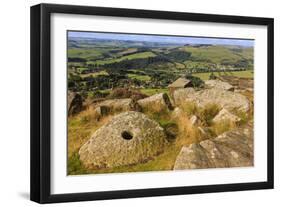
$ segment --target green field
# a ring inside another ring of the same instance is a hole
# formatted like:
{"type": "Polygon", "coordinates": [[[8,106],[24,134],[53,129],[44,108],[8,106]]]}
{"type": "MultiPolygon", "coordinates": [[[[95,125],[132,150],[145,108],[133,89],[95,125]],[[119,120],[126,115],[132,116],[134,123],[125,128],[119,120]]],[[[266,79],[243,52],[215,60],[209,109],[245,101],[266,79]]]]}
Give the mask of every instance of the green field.
{"type": "Polygon", "coordinates": [[[102,60],[90,61],[86,63],[90,64],[95,64],[102,65],[116,62],[120,62],[124,60],[127,60],[138,59],[152,57],[157,56],[152,52],[142,52],[133,54],[130,55],[126,55],[119,58],[113,58],[102,60]]]}
{"type": "Polygon", "coordinates": [[[105,71],[98,71],[100,72],[96,72],[85,74],[84,74],[79,75],[83,78],[91,76],[94,77],[101,75],[110,75],[105,71]]]}
{"type": "Polygon", "coordinates": [[[222,60],[225,59],[231,62],[235,62],[241,59],[241,57],[248,58],[252,58],[253,49],[251,48],[245,48],[242,50],[237,50],[240,52],[233,52],[230,47],[221,46],[203,47],[193,47],[187,46],[182,49],[193,54],[190,56],[196,60],[200,61],[216,63],[216,64],[221,63],[222,60]]]}
{"type": "MultiPolygon", "coordinates": [[[[252,70],[248,70],[244,71],[240,71],[226,72],[214,72],[214,75],[217,76],[225,75],[241,77],[248,78],[253,78],[254,75],[252,70]]],[[[191,75],[201,78],[203,80],[209,80],[209,79],[211,72],[208,72],[204,73],[195,73],[191,75]]]]}
{"type": "Polygon", "coordinates": [[[94,58],[95,59],[101,57],[102,57],[102,50],[100,49],[84,48],[70,48],[72,49],[68,49],[68,57],[72,58],[74,57],[78,57],[88,59],[94,58]]]}
{"type": "Polygon", "coordinates": [[[152,78],[150,76],[146,75],[131,74],[128,74],[128,77],[132,79],[135,79],[143,81],[148,81],[152,78]]]}

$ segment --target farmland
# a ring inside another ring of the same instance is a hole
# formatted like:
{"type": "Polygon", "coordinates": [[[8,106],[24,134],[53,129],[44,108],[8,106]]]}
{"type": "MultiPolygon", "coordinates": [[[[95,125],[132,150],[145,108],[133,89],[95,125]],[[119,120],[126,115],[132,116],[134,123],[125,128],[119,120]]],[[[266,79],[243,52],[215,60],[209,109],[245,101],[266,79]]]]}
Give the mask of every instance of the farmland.
{"type": "Polygon", "coordinates": [[[179,77],[190,75],[201,78],[203,80],[208,80],[211,74],[216,76],[227,75],[235,75],[233,76],[253,78],[253,47],[249,47],[226,45],[213,45],[162,43],[135,41],[109,40],[77,38],[70,38],[68,45],[68,87],[70,91],[79,92],[83,92],[84,96],[95,91],[109,90],[113,88],[131,87],[142,90],[147,89],[151,91],[164,89],[179,77]]]}

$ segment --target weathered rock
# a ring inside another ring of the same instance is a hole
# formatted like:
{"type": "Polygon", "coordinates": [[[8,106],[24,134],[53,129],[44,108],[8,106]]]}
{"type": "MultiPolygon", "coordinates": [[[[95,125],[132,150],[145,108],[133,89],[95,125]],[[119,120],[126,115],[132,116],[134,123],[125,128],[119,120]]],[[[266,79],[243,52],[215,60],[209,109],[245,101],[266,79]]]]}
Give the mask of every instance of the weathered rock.
{"type": "Polygon", "coordinates": [[[169,91],[171,94],[176,90],[181,88],[192,87],[193,87],[192,81],[183,77],[182,77],[180,78],[179,78],[171,84],[169,85],[168,86],[169,91]]]}
{"type": "Polygon", "coordinates": [[[143,111],[150,110],[148,111],[158,112],[166,110],[172,110],[173,108],[170,100],[167,94],[165,93],[159,93],[161,94],[156,94],[151,96],[144,99],[138,100],[138,102],[137,102],[141,107],[143,111]]]}
{"type": "Polygon", "coordinates": [[[252,78],[245,78],[234,76],[218,76],[218,80],[219,79],[222,81],[227,82],[234,86],[236,88],[240,89],[253,88],[254,84],[254,79],[252,78]]]}
{"type": "Polygon", "coordinates": [[[156,122],[150,119],[142,113],[131,111],[122,113],[113,117],[111,121],[97,130],[91,137],[88,142],[81,147],[79,151],[80,159],[85,166],[89,166],[101,168],[106,167],[112,167],[123,166],[145,162],[152,159],[159,154],[163,152],[166,144],[168,143],[163,128],[156,122]]]}
{"type": "Polygon", "coordinates": [[[94,110],[95,114],[99,117],[102,117],[108,115],[109,111],[110,113],[110,108],[109,108],[106,106],[101,105],[101,106],[96,107],[94,110]]]}
{"type": "Polygon", "coordinates": [[[201,145],[196,144],[192,144],[188,146],[190,147],[183,147],[180,152],[180,153],[177,158],[174,166],[174,170],[190,169],[205,168],[210,168],[212,165],[209,160],[201,145]]]}
{"type": "Polygon", "coordinates": [[[221,122],[223,121],[227,121],[227,120],[235,123],[240,121],[241,119],[237,116],[231,113],[227,110],[223,108],[214,118],[212,121],[215,123],[221,122]]]}
{"type": "Polygon", "coordinates": [[[175,123],[170,123],[168,124],[164,127],[164,130],[167,137],[168,142],[169,141],[171,141],[175,140],[179,133],[179,129],[177,124],[175,123]]]}
{"type": "Polygon", "coordinates": [[[97,103],[92,105],[91,107],[97,108],[100,107],[104,107],[108,108],[110,112],[117,112],[134,111],[138,111],[140,110],[140,106],[133,100],[129,98],[125,98],[127,99],[111,99],[103,101],[97,103]]]}
{"type": "Polygon", "coordinates": [[[198,129],[202,135],[207,135],[207,131],[202,127],[199,126],[198,129]]]}
{"type": "Polygon", "coordinates": [[[172,96],[174,105],[177,106],[181,105],[182,104],[187,101],[186,99],[191,96],[195,96],[193,95],[197,92],[193,89],[195,88],[185,88],[181,89],[178,89],[173,92],[172,96]]]}
{"type": "Polygon", "coordinates": [[[77,93],[73,92],[68,92],[67,102],[68,108],[68,116],[77,114],[78,113],[83,109],[83,100],[82,96],[77,93]]]}
{"type": "Polygon", "coordinates": [[[199,118],[195,115],[193,115],[193,117],[192,115],[190,119],[189,119],[191,124],[194,126],[195,125],[199,123],[200,122],[199,118]]]}
{"type": "Polygon", "coordinates": [[[229,83],[218,80],[209,80],[205,81],[205,87],[208,88],[215,88],[224,90],[233,91],[234,91],[234,87],[230,84],[229,83]]]}
{"type": "Polygon", "coordinates": [[[203,127],[199,126],[198,129],[201,135],[201,138],[207,139],[208,138],[212,138],[214,133],[209,127],[203,127]]]}
{"type": "Polygon", "coordinates": [[[178,118],[184,114],[184,112],[181,108],[177,107],[175,108],[174,108],[171,114],[171,116],[173,119],[177,119],[178,118]]]}
{"type": "Polygon", "coordinates": [[[191,88],[187,88],[185,89],[179,89],[174,92],[174,99],[175,105],[182,105],[187,102],[192,102],[196,103],[199,107],[204,107],[209,104],[216,104],[223,108],[227,109],[228,110],[232,110],[236,109],[245,112],[249,111],[250,107],[250,101],[244,96],[238,93],[233,92],[215,88],[210,89],[206,89],[198,91],[192,90],[191,88]]]}
{"type": "Polygon", "coordinates": [[[198,144],[192,144],[188,146],[184,146],[177,157],[174,167],[175,170],[188,169],[213,168],[238,167],[253,166],[253,136],[252,127],[248,126],[246,127],[237,129],[224,133],[213,139],[202,141],[198,144]]]}

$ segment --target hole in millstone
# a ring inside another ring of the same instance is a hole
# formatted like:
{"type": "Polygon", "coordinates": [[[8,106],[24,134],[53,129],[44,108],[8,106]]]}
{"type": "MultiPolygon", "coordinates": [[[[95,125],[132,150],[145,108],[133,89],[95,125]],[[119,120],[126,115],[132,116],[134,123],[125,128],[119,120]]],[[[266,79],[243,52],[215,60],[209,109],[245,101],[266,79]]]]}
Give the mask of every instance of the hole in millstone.
{"type": "Polygon", "coordinates": [[[122,138],[124,138],[126,140],[131,140],[133,137],[132,133],[128,131],[123,131],[121,134],[122,138]]]}

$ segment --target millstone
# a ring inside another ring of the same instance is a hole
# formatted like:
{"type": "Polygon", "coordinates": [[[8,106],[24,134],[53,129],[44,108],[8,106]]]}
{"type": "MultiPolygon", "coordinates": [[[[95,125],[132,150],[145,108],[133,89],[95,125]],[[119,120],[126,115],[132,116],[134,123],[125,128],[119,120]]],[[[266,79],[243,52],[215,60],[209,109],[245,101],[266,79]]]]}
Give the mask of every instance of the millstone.
{"type": "Polygon", "coordinates": [[[89,166],[101,168],[108,167],[113,167],[130,165],[138,163],[143,163],[154,158],[156,156],[163,152],[164,148],[167,143],[166,136],[162,127],[156,122],[150,119],[144,114],[139,112],[129,111],[130,112],[125,112],[115,116],[111,121],[100,128],[93,134],[89,141],[82,146],[79,151],[80,159],[85,166],[89,166]]]}

